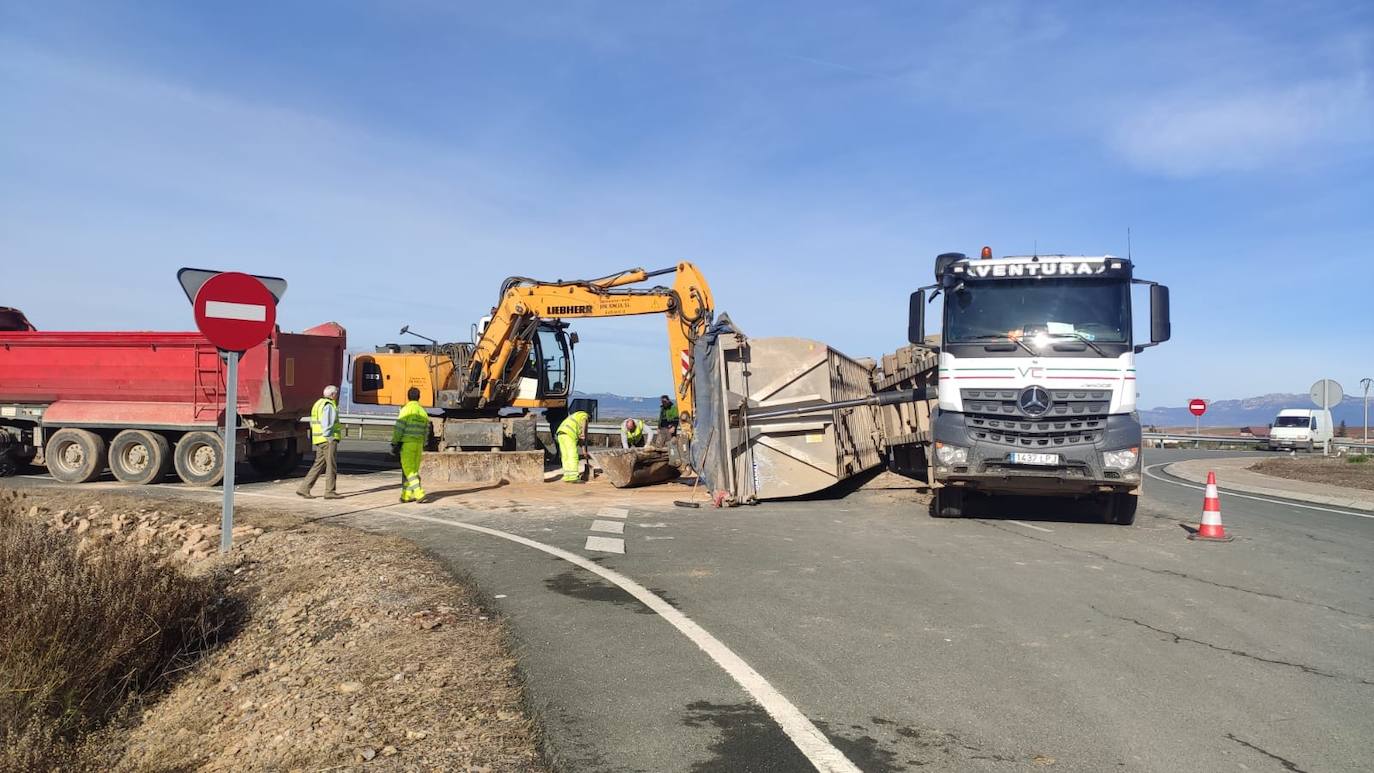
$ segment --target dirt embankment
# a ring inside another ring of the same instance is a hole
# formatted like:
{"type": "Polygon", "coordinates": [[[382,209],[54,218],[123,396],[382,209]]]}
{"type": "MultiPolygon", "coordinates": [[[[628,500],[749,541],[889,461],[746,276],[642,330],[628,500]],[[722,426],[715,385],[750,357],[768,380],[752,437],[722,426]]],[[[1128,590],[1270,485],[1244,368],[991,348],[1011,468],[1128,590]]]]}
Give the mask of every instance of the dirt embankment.
{"type": "Polygon", "coordinates": [[[143,704],[118,727],[99,734],[98,756],[126,770],[314,770],[324,768],[468,771],[543,771],[535,727],[524,712],[522,688],[505,630],[471,588],[459,583],[410,543],[263,511],[240,512],[234,551],[226,559],[218,556],[218,508],[121,496],[0,490],[0,506],[68,535],[86,550],[96,543],[129,543],[190,574],[217,573],[228,601],[241,611],[216,645],[152,693],[135,697],[143,704]]]}
{"type": "Polygon", "coordinates": [[[1363,457],[1311,457],[1304,456],[1267,459],[1250,466],[1249,470],[1276,477],[1374,491],[1374,458],[1363,457]],[[1364,458],[1363,462],[1352,461],[1358,458],[1364,458]]]}

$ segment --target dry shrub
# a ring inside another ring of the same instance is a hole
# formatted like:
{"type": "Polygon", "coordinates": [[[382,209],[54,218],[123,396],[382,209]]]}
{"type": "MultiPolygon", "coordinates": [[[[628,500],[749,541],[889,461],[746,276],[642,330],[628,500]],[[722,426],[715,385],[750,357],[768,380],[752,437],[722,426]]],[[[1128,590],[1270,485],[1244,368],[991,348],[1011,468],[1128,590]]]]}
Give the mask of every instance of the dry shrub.
{"type": "Polygon", "coordinates": [[[216,642],[231,609],[220,590],[224,582],[212,575],[191,578],[157,557],[126,544],[90,539],[80,545],[67,535],[51,532],[41,523],[19,516],[14,508],[0,508],[0,742],[0,770],[27,770],[88,767],[93,763],[79,749],[104,724],[133,708],[216,642]]]}

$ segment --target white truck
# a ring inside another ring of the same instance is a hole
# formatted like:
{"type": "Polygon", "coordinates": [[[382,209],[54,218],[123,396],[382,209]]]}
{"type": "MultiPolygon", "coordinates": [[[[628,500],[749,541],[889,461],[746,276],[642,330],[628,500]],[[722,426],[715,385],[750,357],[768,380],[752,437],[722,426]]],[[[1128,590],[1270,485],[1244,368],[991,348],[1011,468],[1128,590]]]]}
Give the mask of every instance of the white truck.
{"type": "Polygon", "coordinates": [[[1326,448],[1334,436],[1334,430],[1332,416],[1329,410],[1315,409],[1281,409],[1271,426],[1266,445],[1267,450],[1291,450],[1302,449],[1312,453],[1316,448],[1326,448]]]}
{"type": "Polygon", "coordinates": [[[1106,523],[1133,524],[1141,481],[1141,427],[1136,411],[1136,354],[1171,338],[1168,287],[1134,277],[1131,260],[1112,256],[1037,255],[994,258],[986,246],[977,260],[960,253],[941,254],[935,261],[935,284],[919,289],[911,297],[908,339],[917,347],[938,348],[938,400],[930,412],[928,437],[920,437],[937,517],[962,517],[967,493],[1092,497],[1100,499],[1106,523]],[[1132,284],[1148,285],[1150,298],[1150,341],[1139,344],[1133,338],[1132,284]],[[940,344],[930,347],[925,332],[926,303],[937,294],[944,297],[940,344]]]}

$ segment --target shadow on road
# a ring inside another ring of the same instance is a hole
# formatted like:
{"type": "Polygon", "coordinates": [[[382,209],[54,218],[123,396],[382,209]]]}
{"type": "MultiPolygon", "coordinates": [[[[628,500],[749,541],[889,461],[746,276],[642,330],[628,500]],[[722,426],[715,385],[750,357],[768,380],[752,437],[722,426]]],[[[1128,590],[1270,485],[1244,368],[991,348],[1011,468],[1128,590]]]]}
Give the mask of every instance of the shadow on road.
{"type": "Polygon", "coordinates": [[[1106,506],[1103,499],[1095,497],[1074,498],[1068,497],[1004,496],[994,497],[970,493],[965,498],[964,517],[998,520],[1049,521],[1068,523],[1102,523],[1106,506]]]}

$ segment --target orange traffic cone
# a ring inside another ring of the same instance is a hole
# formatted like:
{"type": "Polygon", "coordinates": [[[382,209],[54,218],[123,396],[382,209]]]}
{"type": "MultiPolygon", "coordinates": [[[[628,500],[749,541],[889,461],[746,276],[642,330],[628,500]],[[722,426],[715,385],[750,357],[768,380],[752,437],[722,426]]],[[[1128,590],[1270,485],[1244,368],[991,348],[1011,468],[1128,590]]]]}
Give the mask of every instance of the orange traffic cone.
{"type": "Polygon", "coordinates": [[[1189,539],[1209,541],[1228,542],[1235,538],[1226,535],[1221,519],[1220,504],[1214,471],[1209,471],[1204,499],[1201,525],[1196,533],[1189,535],[1189,539]]]}

